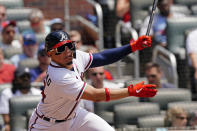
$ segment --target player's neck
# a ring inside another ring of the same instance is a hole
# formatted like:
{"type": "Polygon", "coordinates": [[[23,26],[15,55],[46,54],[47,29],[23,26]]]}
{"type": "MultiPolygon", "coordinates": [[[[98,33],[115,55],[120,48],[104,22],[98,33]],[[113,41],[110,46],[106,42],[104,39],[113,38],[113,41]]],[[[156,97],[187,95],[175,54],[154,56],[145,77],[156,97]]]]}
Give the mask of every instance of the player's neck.
{"type": "Polygon", "coordinates": [[[63,67],[69,70],[72,70],[73,66],[73,63],[66,64],[68,63],[63,64],[58,62],[54,60],[53,61],[61,67],[63,67]]]}

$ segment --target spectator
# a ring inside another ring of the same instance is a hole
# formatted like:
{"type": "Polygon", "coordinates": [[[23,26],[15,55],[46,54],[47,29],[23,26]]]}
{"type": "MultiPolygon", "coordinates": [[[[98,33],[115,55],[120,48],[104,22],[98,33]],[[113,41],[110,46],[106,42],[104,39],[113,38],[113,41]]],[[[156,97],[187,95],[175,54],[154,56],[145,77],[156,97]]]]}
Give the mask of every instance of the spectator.
{"type": "Polygon", "coordinates": [[[80,32],[79,32],[76,30],[71,30],[69,33],[71,41],[77,42],[76,43],[76,49],[80,50],[78,49],[83,48],[82,45],[83,47],[82,38],[80,32]]]}
{"type": "Polygon", "coordinates": [[[116,7],[116,15],[121,19],[124,24],[121,27],[121,44],[123,45],[128,44],[130,39],[131,39],[131,31],[128,29],[132,28],[131,18],[130,9],[130,0],[117,0],[116,7]]]}
{"type": "Polygon", "coordinates": [[[51,32],[59,30],[65,30],[65,26],[62,20],[63,19],[57,18],[55,18],[51,20],[50,23],[50,28],[51,32]]]}
{"type": "MultiPolygon", "coordinates": [[[[99,67],[91,68],[88,70],[88,74],[90,82],[91,85],[96,88],[111,88],[111,87],[115,88],[119,88],[123,87],[123,84],[119,83],[121,84],[117,84],[104,80],[105,78],[104,70],[105,72],[104,66],[99,67]]],[[[92,101],[84,100],[80,100],[83,101],[79,104],[83,107],[89,111],[93,112],[94,110],[93,102],[92,101]]]]}
{"type": "Polygon", "coordinates": [[[175,86],[169,83],[162,83],[161,81],[162,75],[162,71],[159,65],[160,64],[150,62],[146,64],[145,67],[145,74],[149,84],[155,84],[157,88],[175,88],[175,86]]]}
{"type": "Polygon", "coordinates": [[[169,109],[168,109],[165,116],[164,121],[164,122],[165,127],[173,127],[175,129],[184,129],[187,125],[187,120],[188,116],[187,112],[183,109],[179,107],[174,107],[169,109]]]}
{"type": "Polygon", "coordinates": [[[189,113],[189,117],[188,122],[189,125],[187,126],[189,126],[193,129],[197,129],[197,111],[193,111],[189,113]]]}
{"type": "Polygon", "coordinates": [[[0,31],[1,33],[3,26],[2,28],[2,24],[5,20],[6,22],[6,8],[2,5],[0,5],[0,31]]]}
{"type": "Polygon", "coordinates": [[[41,93],[41,91],[32,87],[31,89],[30,77],[29,68],[20,66],[22,67],[20,67],[17,68],[14,74],[14,80],[12,82],[12,88],[7,88],[3,90],[0,96],[0,114],[2,114],[5,126],[5,131],[9,131],[10,130],[10,126],[9,124],[10,120],[9,115],[9,99],[16,96],[27,95],[40,95],[41,93]]]}
{"type": "Polygon", "coordinates": [[[2,35],[2,40],[0,44],[0,47],[3,49],[7,49],[5,48],[12,47],[21,48],[22,46],[21,41],[22,41],[20,37],[19,36],[19,40],[15,40],[16,32],[16,27],[15,29],[16,25],[16,22],[14,21],[5,21],[7,22],[3,22],[2,25],[3,28],[1,33],[2,35]]]}
{"type": "MultiPolygon", "coordinates": [[[[160,46],[166,47],[167,45],[166,33],[165,30],[167,25],[166,24],[166,19],[169,18],[181,18],[185,15],[182,14],[170,11],[171,5],[172,5],[172,1],[170,0],[158,0],[158,2],[157,6],[160,12],[155,14],[153,24],[151,29],[150,34],[151,35],[153,36],[156,43],[157,44],[162,45],[160,46]]],[[[140,31],[140,35],[145,35],[146,33],[147,28],[149,21],[149,17],[150,19],[149,15],[145,20],[140,31]]]]}
{"type": "Polygon", "coordinates": [[[33,9],[29,17],[29,20],[31,25],[31,29],[27,30],[24,31],[23,34],[29,33],[40,34],[46,34],[46,35],[50,32],[50,28],[48,26],[44,25],[44,16],[41,10],[37,9],[33,9]]]}
{"type": "Polygon", "coordinates": [[[48,66],[50,62],[50,58],[48,57],[46,52],[44,48],[44,44],[40,45],[38,53],[37,58],[39,62],[39,66],[30,70],[31,77],[31,81],[34,82],[43,82],[44,79],[46,75],[46,72],[48,68],[48,66]]]}
{"type": "Polygon", "coordinates": [[[121,18],[125,23],[128,22],[130,22],[130,1],[128,0],[117,0],[116,8],[116,12],[117,16],[121,18]]]}
{"type": "Polygon", "coordinates": [[[10,58],[11,62],[13,62],[13,64],[17,67],[19,62],[22,60],[29,58],[36,58],[37,56],[38,47],[38,43],[36,42],[36,38],[34,34],[25,34],[23,37],[24,42],[23,47],[23,52],[22,54],[18,54],[13,56],[10,58]]]}
{"type": "Polygon", "coordinates": [[[196,43],[197,39],[196,37],[197,33],[197,29],[193,30],[195,31],[190,32],[186,40],[186,47],[188,58],[189,66],[191,67],[191,71],[190,75],[191,73],[190,79],[191,77],[191,91],[193,95],[193,97],[196,101],[197,97],[197,94],[196,96],[197,90],[197,48],[196,43]]]}
{"type": "Polygon", "coordinates": [[[15,66],[10,64],[6,64],[4,61],[3,51],[0,47],[0,84],[9,83],[11,83],[14,77],[15,66]]]}

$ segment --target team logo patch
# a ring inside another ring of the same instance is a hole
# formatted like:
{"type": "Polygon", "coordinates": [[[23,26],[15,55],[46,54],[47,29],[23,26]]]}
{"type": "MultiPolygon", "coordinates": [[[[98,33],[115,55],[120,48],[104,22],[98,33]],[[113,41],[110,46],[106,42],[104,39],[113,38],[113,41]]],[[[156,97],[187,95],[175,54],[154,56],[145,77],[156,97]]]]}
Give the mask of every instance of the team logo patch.
{"type": "Polygon", "coordinates": [[[63,41],[68,40],[68,37],[64,34],[61,32],[60,31],[61,37],[60,41],[63,41]]]}

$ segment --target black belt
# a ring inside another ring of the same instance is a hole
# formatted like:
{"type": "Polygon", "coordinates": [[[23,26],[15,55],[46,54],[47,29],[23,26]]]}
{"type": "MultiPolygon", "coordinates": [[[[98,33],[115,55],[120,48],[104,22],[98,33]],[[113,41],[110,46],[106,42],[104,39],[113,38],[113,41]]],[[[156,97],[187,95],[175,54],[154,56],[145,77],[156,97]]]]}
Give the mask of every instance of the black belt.
{"type": "Polygon", "coordinates": [[[58,120],[57,120],[50,118],[43,116],[45,115],[39,115],[37,112],[37,108],[36,111],[35,111],[38,117],[46,121],[51,122],[57,123],[64,122],[71,119],[73,118],[68,119],[58,120]]]}
{"type": "MultiPolygon", "coordinates": [[[[64,120],[55,120],[55,123],[59,123],[61,122],[68,121],[66,119],[64,120]]],[[[46,117],[43,117],[42,119],[49,122],[51,121],[51,119],[46,117]]]]}

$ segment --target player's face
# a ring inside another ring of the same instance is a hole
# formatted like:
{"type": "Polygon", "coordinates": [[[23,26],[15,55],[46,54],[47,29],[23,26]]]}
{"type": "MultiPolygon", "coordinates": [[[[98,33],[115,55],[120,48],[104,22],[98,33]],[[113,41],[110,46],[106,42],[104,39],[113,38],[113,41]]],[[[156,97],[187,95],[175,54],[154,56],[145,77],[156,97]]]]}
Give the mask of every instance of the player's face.
{"type": "Polygon", "coordinates": [[[146,74],[147,79],[149,83],[150,84],[154,84],[158,85],[160,82],[161,77],[161,73],[159,72],[158,72],[157,68],[154,67],[150,69],[145,72],[146,74]]]}
{"type": "Polygon", "coordinates": [[[57,48],[49,52],[49,56],[50,56],[52,61],[56,62],[58,64],[67,68],[69,68],[72,64],[73,54],[73,50],[69,49],[68,47],[63,45],[64,46],[61,46],[58,50],[57,48]]]}

